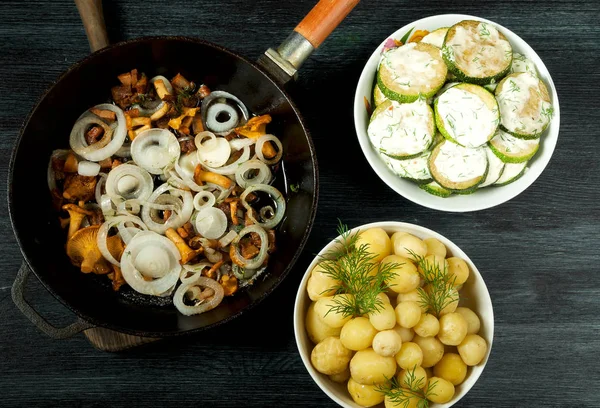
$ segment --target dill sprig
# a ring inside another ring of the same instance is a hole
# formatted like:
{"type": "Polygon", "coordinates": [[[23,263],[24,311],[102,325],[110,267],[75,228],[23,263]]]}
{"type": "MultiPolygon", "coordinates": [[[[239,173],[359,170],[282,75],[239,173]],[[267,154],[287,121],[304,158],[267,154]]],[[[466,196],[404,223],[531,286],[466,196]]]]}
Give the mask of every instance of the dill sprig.
{"type": "Polygon", "coordinates": [[[186,87],[180,90],[177,94],[175,105],[176,112],[180,114],[182,111],[184,101],[194,96],[194,88],[195,87],[191,86],[190,87],[186,87]]]}
{"type": "Polygon", "coordinates": [[[421,306],[427,309],[427,312],[439,318],[442,310],[452,303],[458,300],[458,293],[455,288],[456,277],[447,270],[445,261],[441,269],[439,264],[432,262],[427,262],[424,257],[417,254],[411,250],[407,249],[411,256],[416,260],[419,267],[423,272],[422,276],[424,281],[424,286],[427,286],[427,291],[421,287],[417,289],[420,299],[421,306]]]}
{"type": "Polygon", "coordinates": [[[429,408],[429,403],[428,396],[435,395],[434,390],[438,381],[434,381],[425,387],[424,380],[422,377],[417,378],[415,373],[417,366],[415,366],[406,372],[405,385],[401,385],[395,376],[376,388],[377,391],[383,393],[390,401],[394,407],[407,408],[412,405],[412,399],[417,399],[416,408],[429,408]],[[426,392],[424,388],[427,388],[426,392]]]}
{"type": "Polygon", "coordinates": [[[340,237],[335,242],[333,249],[322,255],[320,264],[324,273],[340,283],[335,287],[326,289],[327,291],[334,290],[336,294],[349,294],[354,296],[341,296],[333,298],[333,305],[328,312],[341,313],[344,317],[351,316],[360,316],[382,310],[384,306],[383,301],[377,296],[390,287],[387,283],[397,274],[393,270],[400,265],[392,263],[382,264],[374,261],[377,256],[369,252],[368,244],[357,245],[358,233],[351,234],[347,226],[340,222],[337,231],[340,237]]]}

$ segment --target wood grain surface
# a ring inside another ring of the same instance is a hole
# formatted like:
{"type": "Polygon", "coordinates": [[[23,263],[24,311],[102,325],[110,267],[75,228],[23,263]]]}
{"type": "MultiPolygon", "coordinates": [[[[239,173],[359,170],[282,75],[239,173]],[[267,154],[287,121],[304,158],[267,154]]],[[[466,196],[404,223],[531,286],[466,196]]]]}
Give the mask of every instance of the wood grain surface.
{"type": "MultiPolygon", "coordinates": [[[[0,229],[0,406],[74,406],[335,407],[312,381],[297,354],[292,327],[293,300],[300,277],[313,255],[333,236],[338,217],[351,226],[384,220],[412,222],[438,231],[459,245],[480,268],[493,299],[496,333],[491,357],[482,377],[457,407],[600,407],[600,213],[599,104],[600,4],[597,0],[497,1],[421,1],[363,0],[305,65],[293,93],[315,140],[321,172],[319,212],[306,252],[284,284],[259,307],[224,328],[201,335],[152,344],[125,353],[109,354],[94,350],[82,336],[56,342],[45,337],[20,314],[10,300],[10,287],[22,260],[8,220],[5,195],[9,158],[21,124],[38,97],[65,69],[88,53],[88,43],[74,3],[69,0],[39,1],[1,1],[0,10],[0,229]],[[526,40],[544,60],[555,82],[562,108],[561,129],[556,152],[544,174],[526,192],[498,208],[467,214],[440,213],[411,204],[384,185],[368,165],[357,143],[352,116],[353,93],[362,67],[372,50],[390,33],[409,22],[429,15],[458,12],[480,16],[503,24],[526,40]]],[[[146,35],[178,34],[196,36],[224,45],[255,60],[268,46],[277,46],[312,7],[315,1],[216,1],[105,0],[104,7],[111,42],[146,35]]],[[[28,296],[53,322],[68,323],[73,317],[33,279],[28,296]]]]}

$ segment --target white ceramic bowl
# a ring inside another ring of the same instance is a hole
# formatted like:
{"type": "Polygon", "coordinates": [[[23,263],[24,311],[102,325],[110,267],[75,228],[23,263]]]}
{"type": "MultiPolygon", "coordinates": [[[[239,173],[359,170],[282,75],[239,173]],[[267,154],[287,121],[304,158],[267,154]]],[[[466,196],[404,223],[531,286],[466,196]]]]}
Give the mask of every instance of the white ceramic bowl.
{"type": "Polygon", "coordinates": [[[423,206],[442,211],[459,212],[475,211],[490,208],[503,203],[513,198],[529,187],[540,175],[547,165],[554,151],[559,133],[560,117],[559,101],[554,84],[546,67],[540,58],[530,46],[516,34],[501,25],[485,19],[467,15],[449,14],[429,17],[415,21],[401,28],[385,39],[370,57],[359,79],[354,102],[354,119],[359,142],[364,154],[371,166],[382,180],[397,193],[414,202],[423,206]],[[367,129],[369,118],[364,103],[364,97],[371,101],[375,76],[384,42],[389,38],[401,39],[411,28],[432,31],[438,28],[451,26],[466,19],[487,22],[497,27],[511,43],[513,50],[524,55],[534,62],[541,78],[548,87],[551,100],[554,110],[554,116],[542,137],[542,142],[536,156],[530,160],[527,171],[521,178],[506,186],[485,188],[470,195],[456,195],[446,198],[437,197],[422,190],[415,184],[396,175],[387,167],[371,144],[367,135],[367,129]]]}
{"type": "MultiPolygon", "coordinates": [[[[422,239],[429,238],[435,238],[439,240],[446,246],[449,256],[456,256],[465,260],[470,269],[470,275],[460,292],[461,297],[460,306],[469,307],[477,313],[481,321],[481,328],[479,334],[488,342],[488,350],[483,362],[474,367],[470,367],[465,381],[456,388],[456,393],[452,400],[444,404],[431,404],[430,408],[447,408],[452,406],[462,398],[473,386],[482,373],[489,357],[492,346],[494,331],[494,320],[492,303],[489,293],[481,275],[474,264],[460,248],[443,236],[431,230],[414,224],[390,221],[367,224],[353,229],[351,233],[375,227],[383,228],[389,234],[399,231],[408,232],[422,239]]],[[[312,270],[320,260],[318,255],[312,262],[305,273],[297,292],[294,311],[294,327],[296,343],[303,362],[312,378],[325,394],[341,406],[347,408],[362,408],[353,401],[347,390],[346,385],[333,382],[325,375],[318,372],[311,364],[310,356],[314,345],[308,337],[305,326],[306,313],[311,302],[306,290],[307,283],[312,270]]],[[[319,255],[326,253],[334,245],[333,241],[320,251],[319,255]]]]}

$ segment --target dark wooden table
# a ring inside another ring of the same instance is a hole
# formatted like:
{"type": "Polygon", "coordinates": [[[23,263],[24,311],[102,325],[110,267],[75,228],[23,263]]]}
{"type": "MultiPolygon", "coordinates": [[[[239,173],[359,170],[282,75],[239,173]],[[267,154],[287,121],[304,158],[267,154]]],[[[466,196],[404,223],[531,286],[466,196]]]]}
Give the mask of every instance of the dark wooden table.
{"type": "MultiPolygon", "coordinates": [[[[319,211],[310,241],[294,272],[271,298],[227,328],[180,340],[166,341],[118,355],[95,351],[82,336],[56,342],[45,337],[17,311],[10,298],[10,287],[22,260],[8,220],[5,196],[9,157],[21,123],[39,95],[61,72],[88,53],[88,45],[73,1],[4,1],[0,2],[0,210],[0,228],[0,406],[80,405],[85,407],[110,405],[145,406],[184,405],[218,407],[335,406],[312,381],[299,358],[293,337],[292,318],[294,291],[311,257],[333,236],[338,217],[351,226],[382,220],[397,220],[419,224],[440,232],[460,246],[480,268],[492,295],[496,317],[494,346],[485,373],[457,407],[600,407],[600,268],[599,105],[600,3],[594,0],[578,1],[363,1],[303,69],[294,96],[314,137],[321,171],[319,211]],[[518,33],[540,54],[555,81],[562,108],[561,129],[557,149],[546,171],[529,190],[498,208],[467,214],[439,213],[408,202],[384,185],[369,167],[357,144],[352,117],[352,101],[359,74],[370,53],[387,35],[408,22],[430,15],[459,12],[491,19],[518,33]]],[[[214,1],[105,1],[105,13],[112,42],[144,35],[178,34],[203,37],[254,58],[283,39],[315,2],[222,0],[214,1]]],[[[27,294],[54,322],[67,323],[73,317],[35,281],[27,294]]]]}

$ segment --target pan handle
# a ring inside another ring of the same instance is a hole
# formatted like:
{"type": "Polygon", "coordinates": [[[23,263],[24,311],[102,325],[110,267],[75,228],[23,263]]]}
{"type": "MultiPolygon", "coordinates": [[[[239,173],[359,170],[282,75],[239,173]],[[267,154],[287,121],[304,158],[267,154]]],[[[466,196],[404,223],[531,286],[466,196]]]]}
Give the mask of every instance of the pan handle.
{"type": "Polygon", "coordinates": [[[280,82],[284,83],[297,77],[297,71],[314,50],[320,46],[331,33],[360,1],[358,0],[320,0],[296,27],[292,33],[276,50],[269,48],[259,60],[260,64],[277,77],[280,82]]]}
{"type": "Polygon", "coordinates": [[[102,0],[75,0],[76,5],[77,7],[87,35],[91,51],[94,52],[103,48],[109,45],[109,42],[103,15],[102,0]]]}
{"type": "Polygon", "coordinates": [[[50,337],[56,339],[63,339],[71,337],[80,332],[95,326],[79,318],[73,323],[63,328],[57,328],[44,319],[24,298],[24,290],[31,271],[27,264],[23,262],[18,272],[11,291],[13,301],[19,310],[36,326],[43,332],[50,337]]]}

